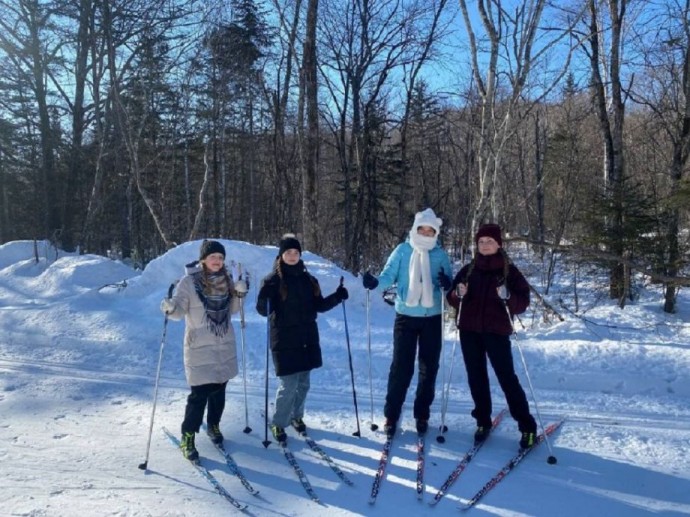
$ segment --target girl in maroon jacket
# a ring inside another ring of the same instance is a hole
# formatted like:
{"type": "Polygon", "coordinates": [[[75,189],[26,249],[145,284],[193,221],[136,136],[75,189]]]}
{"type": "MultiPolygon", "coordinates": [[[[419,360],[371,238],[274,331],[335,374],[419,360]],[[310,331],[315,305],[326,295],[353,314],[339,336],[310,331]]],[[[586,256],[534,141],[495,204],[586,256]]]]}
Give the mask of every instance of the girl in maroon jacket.
{"type": "Polygon", "coordinates": [[[478,423],[474,442],[484,441],[490,433],[492,405],[487,363],[488,358],[506,398],[510,414],[517,422],[521,433],[520,448],[528,448],[534,444],[536,436],[536,421],[530,413],[527,398],[515,372],[511,348],[512,316],[524,312],[529,304],[529,285],[521,273],[510,261],[502,247],[501,227],[495,224],[486,224],[480,227],[475,237],[478,252],[472,262],[458,272],[447,295],[448,302],[458,310],[457,325],[460,331],[461,347],[467,373],[469,386],[475,407],[471,413],[478,423]]]}

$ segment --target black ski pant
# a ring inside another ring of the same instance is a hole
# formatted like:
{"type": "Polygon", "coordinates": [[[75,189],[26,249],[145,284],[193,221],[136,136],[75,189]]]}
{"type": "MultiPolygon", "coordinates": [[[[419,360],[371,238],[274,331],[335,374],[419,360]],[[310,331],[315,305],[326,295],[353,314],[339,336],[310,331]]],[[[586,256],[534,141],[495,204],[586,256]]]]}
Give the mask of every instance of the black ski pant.
{"type": "Polygon", "coordinates": [[[227,382],[221,383],[214,383],[195,386],[191,386],[191,392],[188,396],[185,411],[185,416],[181,428],[183,435],[185,432],[198,433],[202,424],[205,409],[208,407],[207,416],[207,426],[218,425],[225,407],[225,394],[227,382]]]}
{"type": "Polygon", "coordinates": [[[400,417],[406,394],[414,374],[415,356],[418,362],[418,382],[414,404],[414,418],[428,420],[430,416],[430,408],[435,396],[435,383],[439,367],[439,361],[442,344],[442,322],[441,315],[422,317],[411,317],[397,313],[394,326],[394,341],[393,360],[390,368],[384,414],[387,419],[397,422],[400,417]]]}
{"type": "Polygon", "coordinates": [[[510,338],[503,335],[465,331],[460,332],[461,347],[467,373],[469,387],[474,404],[472,415],[476,420],[478,426],[491,427],[492,404],[487,363],[487,356],[506,399],[511,416],[515,419],[521,432],[536,432],[536,422],[530,413],[527,398],[516,374],[514,367],[510,338]]]}

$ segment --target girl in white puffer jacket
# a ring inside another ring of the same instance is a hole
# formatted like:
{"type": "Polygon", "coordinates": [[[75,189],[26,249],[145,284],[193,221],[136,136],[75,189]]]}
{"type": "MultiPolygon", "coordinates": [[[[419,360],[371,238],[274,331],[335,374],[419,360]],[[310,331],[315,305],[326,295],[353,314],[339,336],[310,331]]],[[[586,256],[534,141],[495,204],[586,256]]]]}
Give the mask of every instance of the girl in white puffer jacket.
{"type": "Polygon", "coordinates": [[[195,436],[200,430],[204,414],[207,408],[207,431],[213,443],[222,444],[224,439],[219,426],[225,404],[225,391],[228,380],[236,376],[238,372],[237,351],[235,334],[231,321],[231,314],[238,312],[243,298],[247,291],[247,284],[242,280],[234,283],[225,266],[225,249],[221,243],[211,240],[204,240],[200,248],[199,261],[187,266],[187,273],[178,284],[172,298],[161,301],[161,310],[174,320],[185,319],[184,351],[185,376],[192,390],[188,397],[181,429],[182,436],[181,449],[186,458],[193,461],[199,458],[195,445],[195,436]]]}

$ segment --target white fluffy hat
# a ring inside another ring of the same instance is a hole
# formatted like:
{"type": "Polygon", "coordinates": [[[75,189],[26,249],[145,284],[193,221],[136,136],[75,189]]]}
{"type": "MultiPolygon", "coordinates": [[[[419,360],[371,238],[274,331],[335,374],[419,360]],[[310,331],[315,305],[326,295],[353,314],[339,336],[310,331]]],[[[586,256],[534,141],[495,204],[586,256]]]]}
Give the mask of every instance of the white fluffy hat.
{"type": "Polygon", "coordinates": [[[437,236],[443,222],[441,218],[438,218],[434,212],[430,207],[424,210],[416,213],[412,229],[415,233],[419,226],[429,226],[435,229],[437,236]]]}

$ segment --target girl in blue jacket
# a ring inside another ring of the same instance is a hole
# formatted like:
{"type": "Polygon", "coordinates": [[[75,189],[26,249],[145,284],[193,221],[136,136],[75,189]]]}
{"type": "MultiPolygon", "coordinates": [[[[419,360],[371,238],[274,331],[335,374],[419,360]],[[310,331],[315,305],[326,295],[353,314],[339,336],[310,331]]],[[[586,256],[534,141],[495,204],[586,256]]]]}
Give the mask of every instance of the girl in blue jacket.
{"type": "Polygon", "coordinates": [[[395,303],[394,343],[393,358],[389,373],[386,400],[384,408],[385,423],[384,430],[391,437],[395,432],[407,391],[414,373],[415,357],[418,357],[418,381],[413,412],[418,433],[422,434],[426,432],[430,415],[430,407],[434,399],[435,385],[443,339],[442,330],[441,298],[450,286],[452,272],[449,257],[437,240],[442,221],[431,208],[416,214],[408,239],[397,246],[391,254],[378,278],[368,272],[363,275],[364,288],[384,290],[397,283],[395,303]]]}

